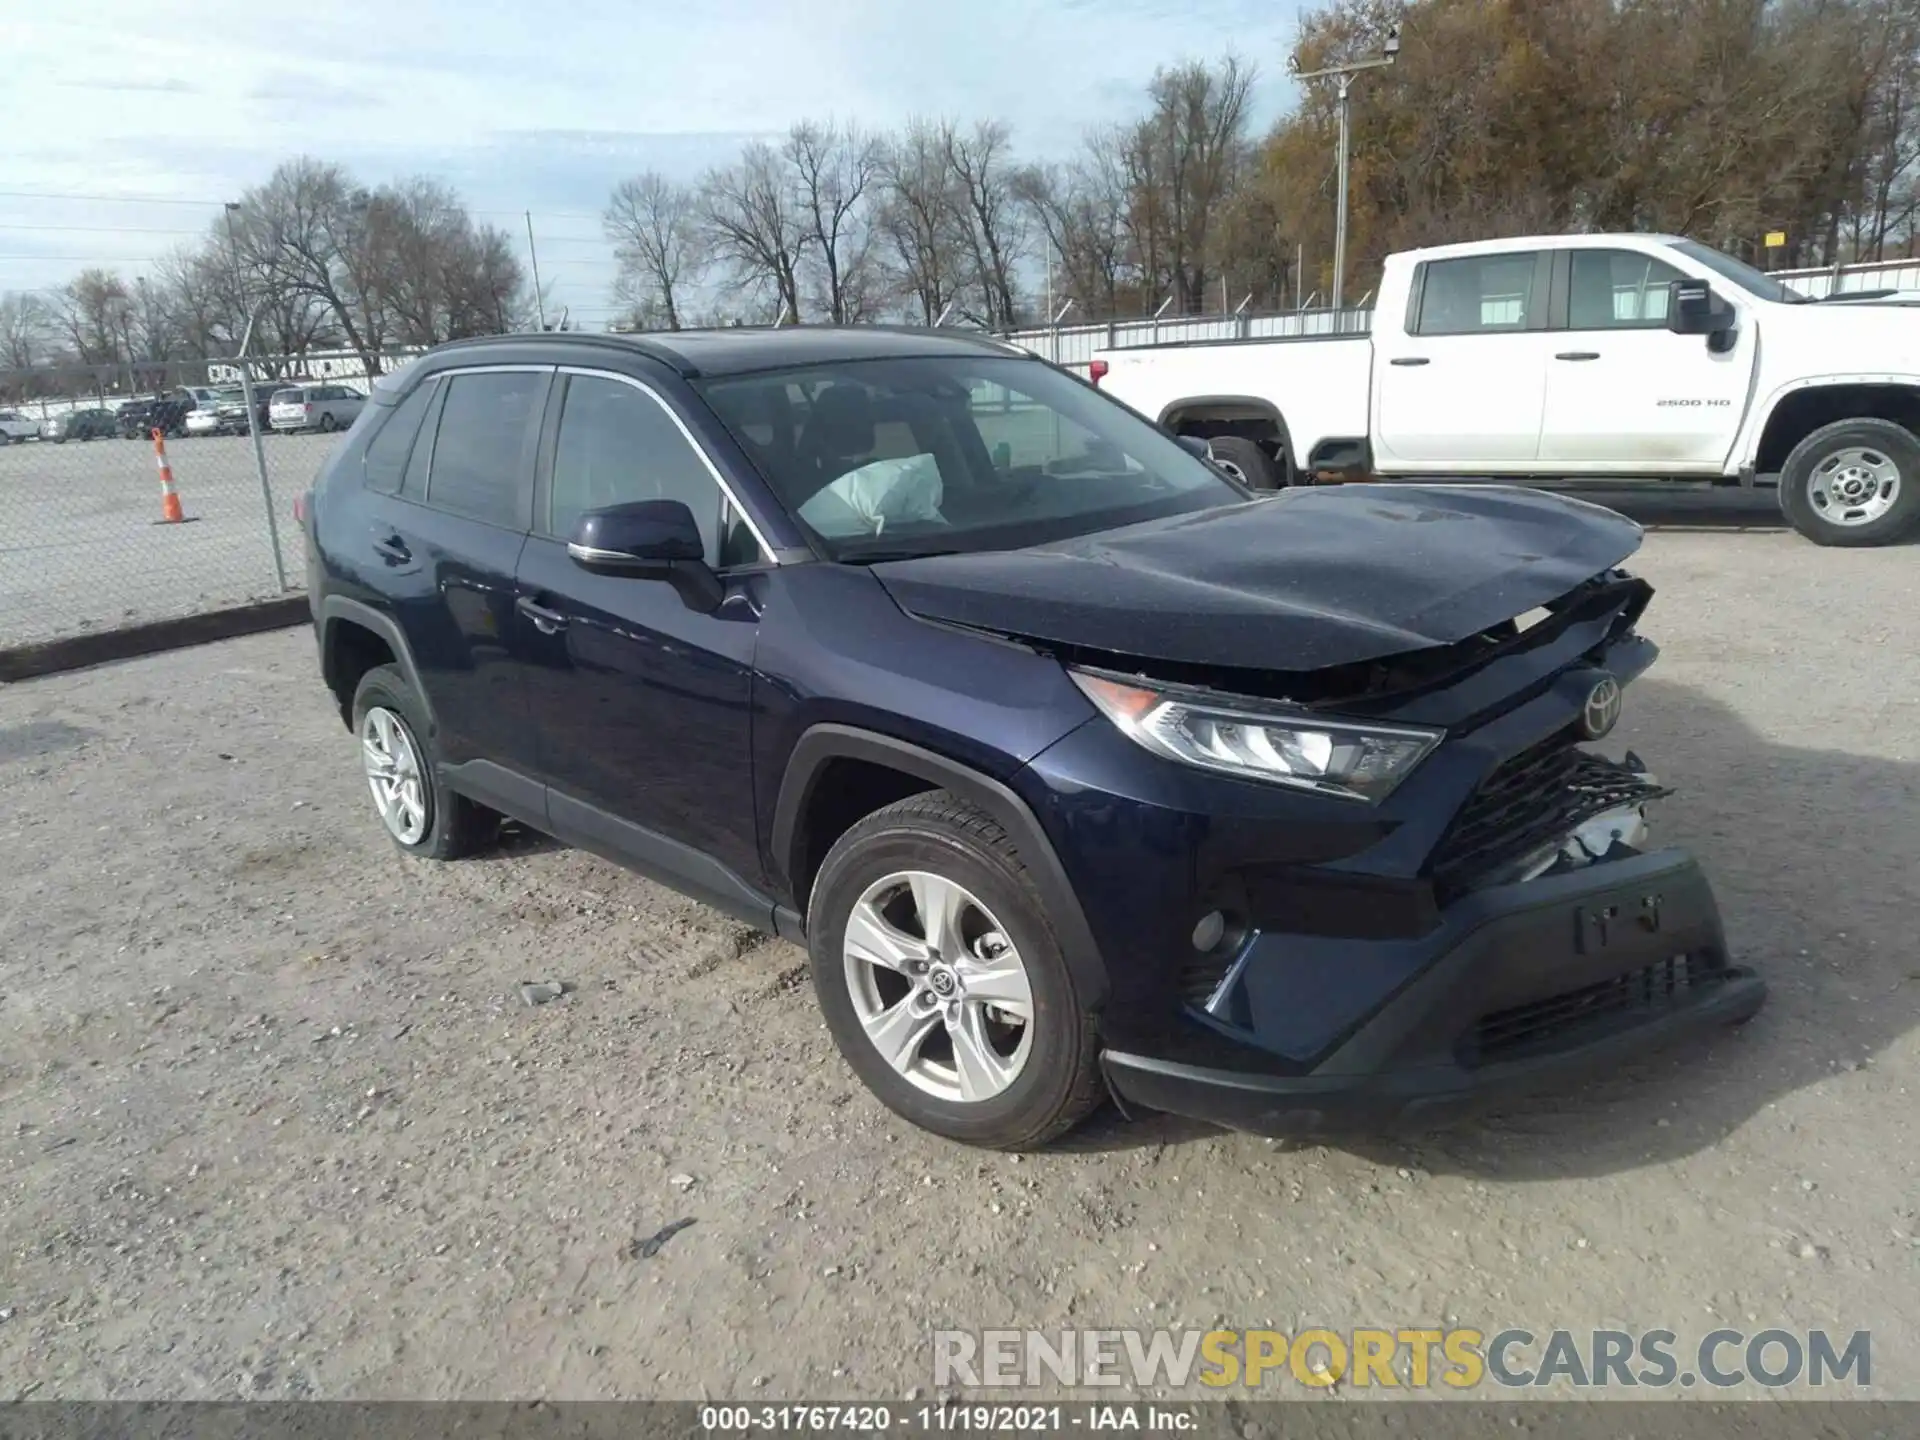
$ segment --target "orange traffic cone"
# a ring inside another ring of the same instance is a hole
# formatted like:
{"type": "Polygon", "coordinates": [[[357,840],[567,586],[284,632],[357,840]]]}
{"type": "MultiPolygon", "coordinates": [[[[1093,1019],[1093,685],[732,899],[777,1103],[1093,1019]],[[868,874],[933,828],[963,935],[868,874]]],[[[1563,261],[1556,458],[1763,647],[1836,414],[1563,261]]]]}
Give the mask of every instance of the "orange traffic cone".
{"type": "Polygon", "coordinates": [[[165,452],[163,432],[157,427],[151,431],[160,480],[162,499],[162,517],[160,523],[171,524],[184,523],[186,519],[174,483],[174,478],[165,452]]]}

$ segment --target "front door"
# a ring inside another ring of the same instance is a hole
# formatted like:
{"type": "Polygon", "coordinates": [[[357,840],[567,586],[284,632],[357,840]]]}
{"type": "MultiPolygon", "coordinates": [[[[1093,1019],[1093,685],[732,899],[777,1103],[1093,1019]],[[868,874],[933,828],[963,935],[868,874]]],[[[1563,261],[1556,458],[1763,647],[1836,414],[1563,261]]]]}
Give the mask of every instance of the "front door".
{"type": "Polygon", "coordinates": [[[1472,473],[1528,470],[1536,461],[1550,341],[1545,329],[1551,260],[1546,252],[1523,250],[1432,261],[1423,264],[1405,326],[1388,327],[1374,339],[1372,434],[1377,457],[1385,470],[1472,473]]]}
{"type": "Polygon", "coordinates": [[[1755,350],[1754,325],[1743,316],[1730,347],[1716,354],[1702,336],[1675,335],[1666,328],[1670,283],[1685,278],[1677,268],[1651,256],[1628,250],[1575,249],[1565,253],[1567,314],[1553,334],[1539,457],[1561,473],[1650,474],[1720,473],[1743,419],[1755,350]]]}
{"type": "Polygon", "coordinates": [[[364,563],[383,572],[382,589],[395,596],[394,613],[408,640],[437,727],[436,746],[448,765],[477,761],[510,769],[530,769],[535,760],[527,718],[522,658],[514,652],[514,580],[532,512],[533,472],[541,412],[552,376],[550,366],[448,373],[414,391],[370,440],[366,459],[369,522],[364,563]]]}
{"type": "Polygon", "coordinates": [[[639,382],[619,375],[562,371],[558,432],[552,443],[551,472],[518,573],[519,626],[530,664],[529,693],[553,830],[739,912],[747,891],[760,885],[751,762],[752,661],[759,616],[750,564],[729,570],[728,597],[714,613],[697,613],[662,579],[592,573],[571,561],[565,539],[582,510],[651,499],[687,502],[708,536],[708,562],[719,568],[727,501],[708,462],[657,395],[639,382]]]}

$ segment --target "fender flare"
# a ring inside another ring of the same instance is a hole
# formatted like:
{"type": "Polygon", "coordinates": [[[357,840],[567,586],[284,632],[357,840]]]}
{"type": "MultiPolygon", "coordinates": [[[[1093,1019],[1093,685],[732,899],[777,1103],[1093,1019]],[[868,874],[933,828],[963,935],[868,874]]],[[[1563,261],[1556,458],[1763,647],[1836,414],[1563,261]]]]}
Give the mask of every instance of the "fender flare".
{"type": "Polygon", "coordinates": [[[321,603],[319,618],[319,637],[323,674],[331,685],[331,659],[335,625],[342,621],[353,623],[377,635],[388,645],[409,686],[427,714],[430,727],[437,732],[438,723],[428,691],[421,682],[419,671],[404,633],[394,618],[360,601],[337,595],[328,595],[321,603]]]}
{"type": "Polygon", "coordinates": [[[1261,411],[1270,416],[1279,430],[1285,457],[1297,472],[1300,468],[1299,457],[1295,454],[1290,429],[1281,411],[1271,400],[1251,395],[1202,395],[1183,397],[1169,403],[1161,411],[1157,421],[1163,429],[1172,430],[1169,418],[1177,412],[1190,407],[1231,406],[1261,411]]]}
{"type": "MultiPolygon", "coordinates": [[[[784,885],[792,891],[798,828],[821,772],[834,759],[856,759],[882,765],[928,781],[933,787],[949,791],[993,817],[1014,841],[1040,893],[1083,1002],[1090,1008],[1102,1005],[1109,991],[1108,973],[1077,895],[1043,827],[1027,804],[1006,784],[944,755],[881,733],[835,723],[821,723],[802,733],[789,758],[774,810],[771,835],[772,856],[784,885]]],[[[795,904],[804,906],[810,897],[795,894],[795,904]]]]}
{"type": "Polygon", "coordinates": [[[1740,468],[1756,466],[1761,443],[1776,411],[1790,396],[1810,390],[1870,386],[1920,391],[1920,374],[1880,372],[1836,372],[1799,377],[1776,387],[1764,397],[1756,397],[1738,435],[1727,468],[1736,473],[1740,468]]]}

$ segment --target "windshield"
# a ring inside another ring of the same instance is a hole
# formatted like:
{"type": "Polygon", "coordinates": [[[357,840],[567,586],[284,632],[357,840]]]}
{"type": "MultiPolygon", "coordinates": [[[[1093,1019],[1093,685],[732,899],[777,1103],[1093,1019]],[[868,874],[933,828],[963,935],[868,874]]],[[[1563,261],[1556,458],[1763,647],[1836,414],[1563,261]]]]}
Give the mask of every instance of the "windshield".
{"type": "Polygon", "coordinates": [[[937,357],[849,361],[708,381],[697,387],[788,509],[834,559],[857,562],[955,551],[1011,548],[1242,501],[1245,494],[1156,428],[1063,373],[1036,361],[958,354],[937,357]]]}
{"type": "Polygon", "coordinates": [[[1779,303],[1799,304],[1808,302],[1808,297],[1784,285],[1758,269],[1721,252],[1693,241],[1681,239],[1672,242],[1673,249],[1708,268],[1748,293],[1762,299],[1779,303]]]}

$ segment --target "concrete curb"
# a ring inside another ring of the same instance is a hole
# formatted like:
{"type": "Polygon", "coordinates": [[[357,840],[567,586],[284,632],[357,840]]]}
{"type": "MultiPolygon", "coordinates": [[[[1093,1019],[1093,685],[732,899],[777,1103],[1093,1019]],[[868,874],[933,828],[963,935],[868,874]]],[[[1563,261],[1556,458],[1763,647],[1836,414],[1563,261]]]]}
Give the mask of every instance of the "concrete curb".
{"type": "Polygon", "coordinates": [[[0,650],[0,683],[8,683],[251,634],[310,623],[311,615],[305,593],[178,618],[101,632],[74,636],[0,650]]]}

